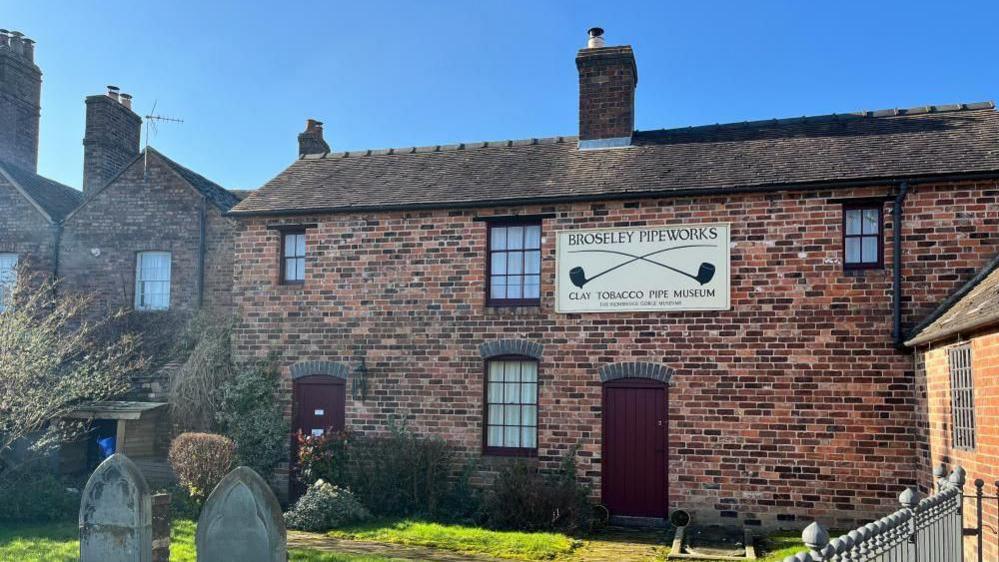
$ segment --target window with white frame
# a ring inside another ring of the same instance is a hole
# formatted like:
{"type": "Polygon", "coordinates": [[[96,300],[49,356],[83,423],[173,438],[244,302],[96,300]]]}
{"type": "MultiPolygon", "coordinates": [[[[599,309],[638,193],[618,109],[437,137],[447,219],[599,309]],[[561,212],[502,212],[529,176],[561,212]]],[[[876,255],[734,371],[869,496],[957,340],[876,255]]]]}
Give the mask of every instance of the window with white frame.
{"type": "Polygon", "coordinates": [[[137,254],[136,275],[135,310],[168,310],[170,303],[171,253],[155,251],[153,252],[141,252],[137,254]]]}
{"type": "Polygon", "coordinates": [[[282,278],[282,283],[287,284],[299,284],[304,283],[305,275],[306,235],[304,230],[300,231],[290,231],[283,233],[282,255],[281,268],[282,278]]]}
{"type": "Polygon", "coordinates": [[[948,349],[948,363],[951,387],[951,402],[953,433],[953,444],[956,448],[970,450],[976,449],[976,434],[972,356],[970,344],[962,344],[948,349]]]}
{"type": "Polygon", "coordinates": [[[490,360],[487,364],[486,421],[485,428],[485,449],[487,453],[520,455],[531,454],[537,449],[538,370],[536,361],[517,358],[490,360]]]}
{"type": "Polygon", "coordinates": [[[18,261],[18,255],[14,253],[0,253],[0,311],[5,310],[16,282],[16,268],[18,261]]]}

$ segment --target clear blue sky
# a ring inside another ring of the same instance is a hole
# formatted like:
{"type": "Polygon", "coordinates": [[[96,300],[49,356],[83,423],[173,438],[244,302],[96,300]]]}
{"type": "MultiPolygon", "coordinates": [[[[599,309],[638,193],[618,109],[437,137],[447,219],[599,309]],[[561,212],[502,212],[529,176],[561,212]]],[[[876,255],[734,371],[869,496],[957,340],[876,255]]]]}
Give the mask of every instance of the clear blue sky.
{"type": "Polygon", "coordinates": [[[325,121],[327,141],[337,150],[575,134],[577,126],[576,50],[584,45],[587,27],[604,26],[609,44],[632,44],[638,60],[637,128],[646,129],[916,105],[979,101],[999,97],[995,36],[999,28],[999,2],[877,2],[733,1],[728,2],[430,1],[401,2],[146,0],[0,0],[0,27],[22,31],[38,42],[36,59],[44,72],[40,173],[73,186],[81,185],[84,97],[114,83],[135,96],[136,111],[146,114],[157,100],[157,112],[185,119],[182,125],[162,125],[150,143],[179,162],[230,188],[256,188],[289,164],[297,153],[296,136],[309,116],[325,121]]]}

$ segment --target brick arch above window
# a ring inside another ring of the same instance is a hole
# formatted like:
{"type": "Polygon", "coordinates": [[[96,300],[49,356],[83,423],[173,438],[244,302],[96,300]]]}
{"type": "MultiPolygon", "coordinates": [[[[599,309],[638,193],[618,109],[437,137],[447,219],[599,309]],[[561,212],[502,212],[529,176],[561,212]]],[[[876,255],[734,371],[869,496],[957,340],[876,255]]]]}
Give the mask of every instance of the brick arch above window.
{"type": "Polygon", "coordinates": [[[603,365],[599,369],[599,374],[602,383],[625,378],[644,378],[658,381],[669,384],[674,372],[673,368],[658,363],[646,362],[621,362],[603,365]]]}
{"type": "Polygon", "coordinates": [[[522,356],[531,358],[540,361],[543,353],[544,348],[542,344],[522,339],[501,339],[483,343],[479,347],[480,356],[484,359],[503,356],[522,356]]]}
{"type": "Polygon", "coordinates": [[[293,380],[308,376],[318,375],[322,375],[340,378],[346,380],[350,371],[350,367],[345,363],[325,361],[303,361],[291,365],[291,376],[293,380]]]}

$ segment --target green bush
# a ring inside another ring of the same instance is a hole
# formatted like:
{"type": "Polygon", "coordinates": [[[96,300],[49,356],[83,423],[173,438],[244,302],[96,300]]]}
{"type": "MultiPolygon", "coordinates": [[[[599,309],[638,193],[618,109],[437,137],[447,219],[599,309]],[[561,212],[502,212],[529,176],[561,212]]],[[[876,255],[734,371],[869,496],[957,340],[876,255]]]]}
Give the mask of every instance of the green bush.
{"type": "Polygon", "coordinates": [[[375,514],[381,516],[424,516],[435,517],[446,513],[446,506],[458,503],[454,499],[457,481],[453,478],[454,456],[452,449],[439,437],[420,438],[403,427],[391,424],[388,436],[372,437],[341,433],[321,437],[299,436],[299,458],[298,474],[308,483],[321,479],[349,489],[375,514]]]}
{"type": "Polygon", "coordinates": [[[183,433],[173,440],[169,453],[169,460],[181,486],[186,489],[189,495],[199,503],[203,502],[222,478],[233,468],[234,448],[233,442],[225,436],[205,433],[183,433]]]}
{"type": "Polygon", "coordinates": [[[157,490],[156,493],[166,493],[170,494],[170,513],[171,519],[195,520],[196,521],[199,517],[202,505],[197,499],[192,497],[187,489],[179,485],[171,485],[171,486],[157,490]]]}
{"type": "Polygon", "coordinates": [[[218,419],[222,432],[234,441],[236,448],[236,458],[239,465],[251,467],[267,481],[271,478],[275,466],[286,459],[289,428],[284,416],[283,407],[279,401],[280,391],[279,375],[272,358],[239,371],[231,381],[222,387],[222,404],[218,419]]]}
{"type": "Polygon", "coordinates": [[[502,471],[487,494],[482,507],[482,521],[490,528],[526,531],[555,531],[572,533],[589,530],[593,522],[593,507],[588,500],[588,488],[578,483],[575,476],[575,458],[576,448],[572,448],[564,459],[559,470],[553,474],[543,474],[535,467],[520,459],[502,471]]]}
{"type": "Polygon", "coordinates": [[[6,477],[0,487],[0,521],[19,522],[41,522],[71,520],[77,516],[80,503],[80,494],[78,490],[70,488],[52,473],[34,470],[30,473],[26,471],[6,477]]]}
{"type": "Polygon", "coordinates": [[[358,522],[371,518],[370,513],[355,497],[350,491],[337,487],[322,480],[317,480],[285,515],[286,524],[291,528],[307,531],[322,532],[336,528],[348,523],[358,522]]]}

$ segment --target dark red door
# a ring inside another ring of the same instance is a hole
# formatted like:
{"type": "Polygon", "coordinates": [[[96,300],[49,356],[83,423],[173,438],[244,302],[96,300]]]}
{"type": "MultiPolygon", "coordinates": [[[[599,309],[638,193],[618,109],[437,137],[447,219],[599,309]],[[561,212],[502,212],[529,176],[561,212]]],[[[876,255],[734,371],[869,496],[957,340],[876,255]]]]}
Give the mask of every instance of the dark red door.
{"type": "MultiPolygon", "coordinates": [[[[303,377],[295,380],[293,386],[293,429],[294,435],[301,433],[307,436],[315,436],[322,435],[330,431],[339,431],[345,429],[345,384],[342,379],[319,375],[303,377]]],[[[293,501],[300,497],[306,490],[306,484],[299,479],[297,462],[298,454],[295,440],[293,438],[292,449],[292,460],[293,464],[290,494],[293,501]]]]}
{"type": "Polygon", "coordinates": [[[603,391],[603,436],[602,491],[603,502],[612,515],[643,517],[665,517],[667,512],[667,400],[665,384],[645,379],[624,379],[605,383],[603,391]]]}
{"type": "Polygon", "coordinates": [[[300,430],[304,435],[322,435],[329,431],[339,431],[345,428],[345,385],[342,379],[326,376],[308,376],[295,380],[294,385],[294,399],[295,425],[293,429],[297,434],[300,430]]]}

